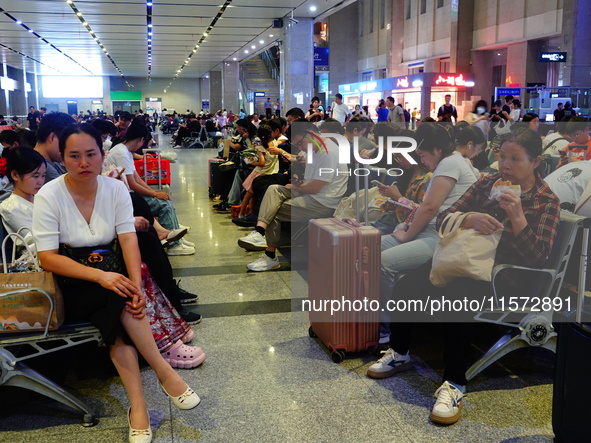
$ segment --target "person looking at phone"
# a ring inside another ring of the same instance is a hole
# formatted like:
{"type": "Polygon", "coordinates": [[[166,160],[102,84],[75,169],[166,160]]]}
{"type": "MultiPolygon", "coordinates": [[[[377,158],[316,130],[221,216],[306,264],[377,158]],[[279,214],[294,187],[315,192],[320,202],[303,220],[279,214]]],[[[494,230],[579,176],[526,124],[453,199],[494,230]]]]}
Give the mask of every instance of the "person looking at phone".
{"type": "Polygon", "coordinates": [[[591,160],[591,137],[589,137],[589,124],[586,118],[582,117],[573,117],[566,125],[565,133],[569,137],[571,141],[563,151],[566,154],[562,155],[558,165],[559,168],[570,162],[569,157],[572,157],[575,151],[581,151],[586,150],[586,154],[581,153],[581,159],[591,160]]]}
{"type": "MultiPolygon", "coordinates": [[[[416,151],[424,166],[433,172],[433,176],[428,185],[423,202],[414,215],[413,221],[404,229],[397,229],[391,234],[382,236],[381,266],[382,270],[381,287],[381,300],[392,300],[394,287],[400,274],[415,268],[430,260],[439,239],[439,233],[435,226],[437,215],[457,201],[479,177],[465,158],[457,151],[447,130],[439,123],[420,124],[415,134],[418,147],[416,151]]],[[[382,342],[387,342],[387,337],[381,337],[382,342]]]]}
{"type": "Polygon", "coordinates": [[[483,133],[485,137],[488,137],[488,133],[490,128],[490,124],[489,113],[487,112],[488,106],[487,102],[484,100],[480,100],[476,102],[473,112],[466,114],[466,121],[472,126],[478,127],[483,133]]]}
{"type": "Polygon", "coordinates": [[[331,140],[320,136],[318,128],[312,122],[302,122],[293,126],[291,132],[292,146],[296,149],[305,151],[310,143],[313,147],[313,157],[307,160],[303,177],[293,176],[291,183],[284,185],[271,185],[266,191],[262,201],[255,230],[238,240],[238,245],[248,250],[266,250],[259,259],[247,265],[248,270],[259,272],[279,269],[280,265],[275,251],[280,244],[281,222],[306,222],[311,219],[331,216],[345,192],[348,178],[348,164],[338,164],[339,147],[331,140]]]}

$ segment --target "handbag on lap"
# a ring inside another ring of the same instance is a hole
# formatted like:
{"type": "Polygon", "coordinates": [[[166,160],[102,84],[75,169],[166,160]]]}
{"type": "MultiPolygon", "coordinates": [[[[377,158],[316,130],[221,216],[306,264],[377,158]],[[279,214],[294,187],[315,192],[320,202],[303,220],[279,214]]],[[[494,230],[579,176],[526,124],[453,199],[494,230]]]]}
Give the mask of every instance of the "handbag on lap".
{"type": "Polygon", "coordinates": [[[434,251],[430,279],[433,286],[444,287],[457,278],[468,278],[490,282],[495,260],[496,251],[503,231],[501,229],[487,235],[480,233],[472,228],[461,228],[461,223],[470,213],[455,212],[447,215],[439,230],[440,239],[434,251]]]}

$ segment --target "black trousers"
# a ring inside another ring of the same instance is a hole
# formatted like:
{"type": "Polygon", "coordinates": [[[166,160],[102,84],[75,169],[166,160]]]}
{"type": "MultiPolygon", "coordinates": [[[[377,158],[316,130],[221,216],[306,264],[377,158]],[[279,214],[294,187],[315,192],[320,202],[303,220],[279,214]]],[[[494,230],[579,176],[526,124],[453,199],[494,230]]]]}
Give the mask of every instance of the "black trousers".
{"type": "MultiPolygon", "coordinates": [[[[432,285],[429,280],[431,261],[425,264],[406,274],[398,283],[395,288],[394,298],[417,299],[432,300],[445,298],[447,300],[463,300],[466,296],[467,300],[480,300],[484,297],[489,297],[493,294],[491,283],[463,278],[457,279],[444,288],[439,288],[432,285]]],[[[461,385],[467,385],[465,374],[470,365],[469,357],[471,332],[474,324],[470,321],[475,313],[463,311],[461,312],[441,312],[433,319],[441,322],[444,347],[444,361],[445,369],[443,379],[461,385]]],[[[406,354],[410,347],[414,323],[395,322],[391,325],[391,348],[401,354],[406,354]]]]}
{"type": "Polygon", "coordinates": [[[286,186],[285,185],[289,183],[290,179],[290,174],[286,174],[276,173],[278,174],[263,175],[258,177],[253,180],[252,188],[253,196],[253,203],[252,207],[253,211],[253,214],[258,215],[263,198],[266,191],[269,186],[277,184],[286,186]]]}

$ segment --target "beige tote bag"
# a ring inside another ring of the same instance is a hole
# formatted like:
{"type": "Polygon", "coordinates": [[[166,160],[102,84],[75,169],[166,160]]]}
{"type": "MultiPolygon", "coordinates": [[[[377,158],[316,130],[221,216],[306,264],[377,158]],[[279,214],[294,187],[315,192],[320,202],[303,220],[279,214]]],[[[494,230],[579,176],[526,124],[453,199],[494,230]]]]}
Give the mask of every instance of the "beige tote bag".
{"type": "Polygon", "coordinates": [[[433,285],[439,287],[444,287],[457,278],[461,277],[490,282],[496,254],[496,250],[503,231],[501,229],[489,235],[480,234],[473,228],[460,228],[461,223],[470,213],[455,212],[447,215],[439,230],[440,240],[434,251],[430,280],[433,285]]]}

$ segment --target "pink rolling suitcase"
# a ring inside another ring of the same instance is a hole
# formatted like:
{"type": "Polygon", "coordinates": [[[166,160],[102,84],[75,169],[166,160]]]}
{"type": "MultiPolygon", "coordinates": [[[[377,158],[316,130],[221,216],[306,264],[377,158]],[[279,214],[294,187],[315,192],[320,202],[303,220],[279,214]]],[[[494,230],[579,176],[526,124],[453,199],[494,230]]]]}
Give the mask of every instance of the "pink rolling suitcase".
{"type": "Polygon", "coordinates": [[[331,352],[331,356],[334,362],[341,362],[347,352],[356,352],[378,348],[379,328],[379,310],[372,311],[378,304],[380,296],[381,232],[372,226],[361,226],[355,221],[330,218],[311,220],[309,226],[308,293],[310,305],[309,316],[311,325],[309,331],[311,337],[318,337],[331,352]],[[331,311],[331,307],[340,309],[331,311]]]}

